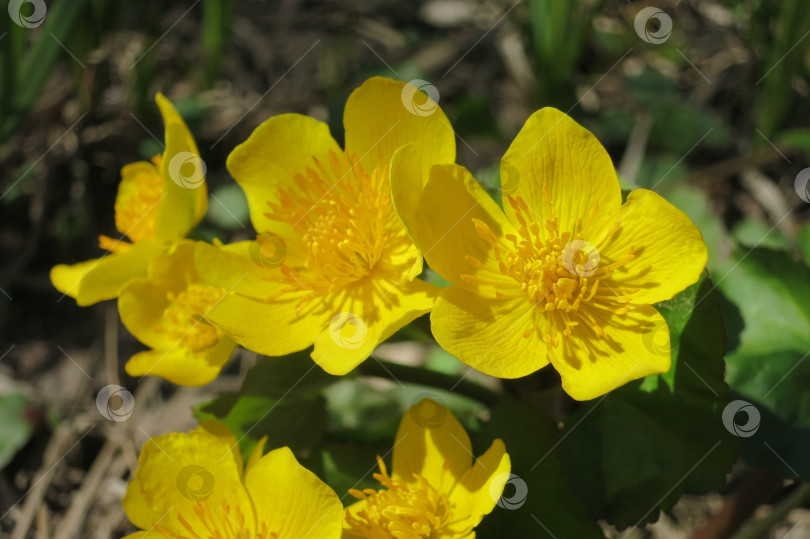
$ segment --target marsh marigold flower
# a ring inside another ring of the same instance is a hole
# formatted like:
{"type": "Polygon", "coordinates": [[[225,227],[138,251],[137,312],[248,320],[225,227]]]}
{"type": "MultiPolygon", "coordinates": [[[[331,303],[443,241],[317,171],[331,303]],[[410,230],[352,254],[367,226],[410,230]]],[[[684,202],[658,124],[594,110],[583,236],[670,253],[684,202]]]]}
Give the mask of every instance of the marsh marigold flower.
{"type": "Polygon", "coordinates": [[[136,162],[123,167],[115,205],[115,225],[121,236],[117,239],[101,235],[98,245],[107,252],[104,256],[72,265],[56,265],[51,272],[51,281],[59,291],[74,298],[82,307],[117,297],[124,284],[132,278],[145,275],[149,262],[191,231],[205,214],[207,206],[207,191],[204,180],[204,165],[200,159],[195,141],[185,123],[168,99],[158,92],[156,98],[165,126],[165,151],[148,162],[136,162]]]}
{"type": "Polygon", "coordinates": [[[246,193],[252,222],[259,235],[257,241],[221,247],[198,245],[196,266],[205,281],[233,292],[213,309],[207,318],[242,346],[266,355],[281,356],[314,345],[313,358],[328,373],[345,374],[370,355],[377,345],[412,320],[430,310],[435,297],[435,288],[416,278],[423,262],[392,206],[389,184],[390,161],[399,148],[409,145],[414,149],[406,163],[415,185],[423,184],[431,165],[455,161],[454,132],[438,105],[423,94],[418,110],[410,103],[412,85],[377,77],[367,81],[350,95],[344,111],[345,151],[334,141],[326,124],[301,115],[285,114],[270,118],[232,152],[227,161],[229,171],[246,193]]]}
{"type": "Polygon", "coordinates": [[[135,278],[126,284],[119,297],[118,307],[122,322],[137,339],[153,349],[135,354],[126,364],[126,372],[132,376],[154,375],[163,377],[176,384],[193,386],[205,384],[215,379],[237,345],[220,331],[202,318],[225,294],[226,290],[201,282],[194,265],[194,242],[185,240],[172,247],[168,252],[155,258],[149,265],[147,277],[135,278]]]}
{"type": "Polygon", "coordinates": [[[510,458],[501,439],[495,440],[485,454],[473,462],[470,439],[464,428],[447,408],[433,400],[424,399],[412,407],[402,418],[394,446],[392,470],[390,474],[383,460],[378,456],[379,473],[373,475],[382,484],[379,490],[370,489],[349,491],[358,501],[346,509],[344,539],[366,538],[371,539],[416,539],[426,537],[441,539],[460,539],[474,537],[473,531],[485,515],[493,510],[503,491],[511,470],[510,458]]]}
{"type": "Polygon", "coordinates": [[[127,539],[198,538],[203,539],[337,539],[341,536],[342,506],[336,494],[311,472],[299,464],[289,448],[283,447],[262,455],[264,440],[257,445],[247,463],[243,466],[236,438],[220,424],[209,424],[188,433],[173,433],[151,438],[143,446],[135,473],[123,499],[124,509],[130,521],[142,531],[129,535],[127,539]]]}
{"type": "MultiPolygon", "coordinates": [[[[577,400],[595,398],[629,381],[670,369],[669,331],[665,321],[652,304],[666,300],[698,280],[707,260],[707,250],[699,231],[686,215],[652,191],[639,189],[629,193],[625,204],[610,156],[592,134],[557,109],[544,108],[530,117],[501,161],[502,210],[462,166],[434,166],[416,205],[396,207],[430,266],[453,285],[441,291],[431,314],[432,331],[438,343],[465,363],[487,374],[508,379],[525,376],[551,363],[561,375],[564,390],[577,400]]],[[[393,193],[418,189],[406,174],[392,175],[393,193]]]]}

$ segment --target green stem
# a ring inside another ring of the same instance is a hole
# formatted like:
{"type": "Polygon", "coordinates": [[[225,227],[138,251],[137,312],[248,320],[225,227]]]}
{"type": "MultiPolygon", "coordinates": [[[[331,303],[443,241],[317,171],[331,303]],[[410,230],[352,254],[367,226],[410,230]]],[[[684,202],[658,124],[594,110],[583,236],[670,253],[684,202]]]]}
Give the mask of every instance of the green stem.
{"type": "Polygon", "coordinates": [[[810,484],[806,483],[802,483],[778,504],[774,506],[770,514],[749,524],[747,527],[735,535],[733,539],[757,539],[766,535],[768,531],[784,519],[791,510],[804,504],[807,499],[810,498],[810,484]]]}
{"type": "Polygon", "coordinates": [[[501,394],[475,383],[458,377],[421,368],[380,361],[381,360],[368,359],[357,369],[361,375],[391,379],[398,382],[408,382],[428,386],[447,391],[457,393],[478,401],[491,407],[501,400],[501,394]]]}

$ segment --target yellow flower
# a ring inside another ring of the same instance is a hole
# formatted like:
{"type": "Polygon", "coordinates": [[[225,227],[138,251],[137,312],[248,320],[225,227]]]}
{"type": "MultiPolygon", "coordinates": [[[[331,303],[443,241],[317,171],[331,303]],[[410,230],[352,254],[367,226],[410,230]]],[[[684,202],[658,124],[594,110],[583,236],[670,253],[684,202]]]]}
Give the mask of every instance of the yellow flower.
{"type": "Polygon", "coordinates": [[[194,267],[194,242],[185,239],[165,253],[155,258],[149,265],[147,277],[133,279],[127,283],[120,293],[118,307],[122,322],[137,339],[153,349],[133,355],[126,365],[126,372],[132,376],[158,375],[176,384],[191,386],[202,385],[215,379],[237,345],[218,329],[204,321],[203,317],[225,294],[226,290],[202,283],[194,267]]]}
{"type": "Polygon", "coordinates": [[[330,374],[345,374],[368,357],[377,345],[412,320],[430,310],[435,297],[435,288],[416,278],[423,262],[392,207],[388,176],[392,156],[406,144],[415,149],[403,163],[416,184],[422,185],[432,164],[454,162],[455,155],[454,132],[436,102],[416,97],[418,110],[411,104],[413,85],[377,77],[367,81],[350,95],[344,113],[346,148],[342,151],[330,134],[326,124],[301,115],[285,114],[270,118],[232,152],[227,161],[228,169],[247,195],[252,223],[259,234],[258,241],[232,245],[226,250],[204,245],[197,246],[197,268],[205,282],[234,291],[214,308],[206,318],[243,346],[265,355],[278,356],[314,346],[313,359],[330,374]]]}
{"type": "Polygon", "coordinates": [[[161,93],[155,97],[165,124],[165,151],[150,162],[136,162],[123,167],[115,205],[115,224],[121,235],[117,240],[103,235],[99,239],[99,246],[107,251],[104,256],[72,265],[57,265],[51,271],[51,281],[59,291],[76,299],[78,304],[84,306],[117,297],[122,287],[128,280],[145,274],[150,260],[168,248],[173,242],[186,236],[203,217],[207,206],[207,191],[204,180],[205,168],[199,156],[196,144],[185,123],[172,105],[161,93]],[[128,237],[133,243],[125,241],[124,236],[128,237]]]}
{"type": "MultiPolygon", "coordinates": [[[[526,376],[551,362],[560,374],[564,390],[577,400],[593,399],[629,381],[670,369],[669,330],[662,316],[650,305],[669,299],[700,278],[708,253],[699,231],[687,216],[652,191],[637,189],[624,202],[610,157],[592,134],[557,109],[544,108],[530,117],[501,161],[503,212],[462,166],[435,166],[413,211],[398,211],[430,266],[454,285],[442,290],[431,314],[432,331],[438,343],[465,363],[488,374],[506,379],[526,376]]],[[[394,193],[418,188],[406,174],[391,177],[394,193]]]]}
{"type": "Polygon", "coordinates": [[[264,440],[259,443],[245,466],[239,453],[236,438],[222,426],[214,423],[187,433],[174,433],[150,438],[142,448],[137,468],[123,499],[124,510],[131,522],[142,531],[129,535],[127,539],[197,538],[202,539],[334,539],[340,538],[342,523],[342,506],[336,494],[311,472],[299,464],[288,447],[277,449],[262,456],[264,440]]]}
{"type": "Polygon", "coordinates": [[[364,538],[373,539],[417,539],[423,537],[439,539],[474,538],[473,530],[487,514],[493,510],[510,476],[511,464],[503,442],[499,439],[495,440],[485,454],[474,462],[469,435],[449,410],[433,400],[424,399],[412,407],[401,420],[393,450],[393,470],[390,476],[382,459],[377,457],[380,472],[373,476],[385,487],[379,490],[370,489],[349,491],[358,501],[346,509],[344,539],[364,538]]]}

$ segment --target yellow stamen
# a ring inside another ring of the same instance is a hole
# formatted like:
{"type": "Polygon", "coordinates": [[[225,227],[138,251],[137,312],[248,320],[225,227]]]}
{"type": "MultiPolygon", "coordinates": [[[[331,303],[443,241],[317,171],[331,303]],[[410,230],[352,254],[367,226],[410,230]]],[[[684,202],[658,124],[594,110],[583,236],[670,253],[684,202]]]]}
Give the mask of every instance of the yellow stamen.
{"type": "MultiPolygon", "coordinates": [[[[553,215],[549,187],[543,184],[545,220],[539,224],[524,198],[508,196],[507,202],[514,212],[518,235],[506,234],[502,242],[483,221],[473,219],[473,225],[479,236],[493,247],[492,256],[494,260],[488,263],[471,256],[466,257],[467,263],[478,272],[473,275],[461,275],[462,280],[476,284],[495,287],[496,298],[526,297],[535,308],[534,316],[530,317],[530,327],[522,333],[527,338],[536,332],[543,341],[556,348],[561,343],[561,337],[569,337],[580,324],[599,337],[605,337],[608,332],[598,323],[599,311],[622,315],[629,311],[630,295],[637,291],[606,283],[614,272],[636,257],[632,246],[617,260],[600,260],[598,250],[584,240],[583,230],[588,230],[595,220],[599,204],[594,204],[583,226],[581,218],[574,224],[573,231],[561,231],[558,218],[553,215]]],[[[615,223],[603,238],[609,238],[618,229],[619,223],[615,223]]],[[[595,238],[601,236],[589,231],[595,238]]]]}
{"type": "Polygon", "coordinates": [[[152,158],[152,164],[146,163],[135,163],[124,168],[115,203],[115,219],[116,227],[121,233],[126,235],[134,242],[155,237],[155,223],[159,201],[163,195],[164,181],[161,172],[161,155],[152,158]]]}
{"type": "Polygon", "coordinates": [[[288,225],[295,235],[294,244],[288,246],[288,252],[305,261],[303,266],[293,266],[285,262],[271,279],[290,285],[288,291],[308,291],[307,298],[320,297],[360,280],[385,266],[392,257],[400,257],[408,252],[411,243],[402,225],[396,216],[390,199],[387,164],[378,161],[374,170],[366,170],[356,157],[331,153],[327,164],[315,159],[312,167],[295,176],[293,187],[279,189],[276,200],[268,201],[269,211],[265,215],[271,220],[288,225]]]}
{"type": "Polygon", "coordinates": [[[202,319],[215,304],[221,299],[225,292],[222,288],[200,284],[190,284],[186,289],[178,293],[168,292],[167,297],[170,303],[163,311],[163,315],[156,330],[166,334],[172,339],[187,346],[193,351],[200,351],[215,345],[222,336],[222,332],[202,319]]]}
{"type": "Polygon", "coordinates": [[[114,253],[126,251],[128,249],[132,246],[132,244],[122,239],[114,239],[110,237],[103,235],[99,235],[99,245],[101,249],[114,253]]]}
{"type": "Polygon", "coordinates": [[[349,527],[364,537],[371,539],[416,539],[432,537],[441,537],[449,539],[467,537],[471,533],[471,529],[454,529],[453,509],[448,499],[445,484],[433,485],[423,476],[414,474],[409,481],[389,476],[387,469],[380,456],[376,457],[381,471],[373,476],[386,488],[381,490],[367,489],[361,491],[353,489],[348,492],[356,498],[366,501],[365,507],[354,515],[348,513],[345,520],[349,527]]]}

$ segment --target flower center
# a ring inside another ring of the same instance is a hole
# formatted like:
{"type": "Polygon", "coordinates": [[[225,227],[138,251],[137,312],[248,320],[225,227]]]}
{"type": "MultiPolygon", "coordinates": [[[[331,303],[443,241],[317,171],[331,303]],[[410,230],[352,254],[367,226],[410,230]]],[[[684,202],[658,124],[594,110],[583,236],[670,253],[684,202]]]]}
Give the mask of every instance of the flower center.
{"type": "Polygon", "coordinates": [[[155,527],[164,537],[174,539],[277,539],[277,534],[268,531],[264,523],[256,534],[249,534],[245,526],[246,520],[244,513],[236,506],[232,506],[223,500],[218,504],[212,504],[207,500],[196,503],[193,507],[195,518],[192,523],[180,513],[176,517],[187,533],[173,533],[160,526],[155,527]]]}
{"type": "Polygon", "coordinates": [[[352,496],[366,502],[365,506],[355,515],[347,514],[346,522],[353,531],[369,539],[412,539],[436,537],[466,537],[471,530],[464,530],[462,534],[452,528],[452,508],[442,488],[436,489],[422,475],[414,475],[413,481],[408,482],[390,477],[382,460],[378,455],[377,460],[381,472],[373,475],[387,490],[366,489],[362,491],[353,489],[349,491],[352,496]]]}
{"type": "Polygon", "coordinates": [[[195,352],[208,348],[216,344],[222,336],[222,332],[202,319],[205,314],[222,298],[226,291],[218,287],[194,283],[189,285],[185,290],[178,293],[170,292],[166,294],[170,303],[164,310],[157,330],[166,334],[172,339],[188,347],[195,352]]]}
{"type": "MultiPolygon", "coordinates": [[[[629,310],[630,295],[636,291],[618,286],[610,282],[611,273],[635,257],[632,245],[621,258],[611,261],[605,260],[596,247],[585,241],[582,232],[590,227],[598,211],[598,203],[594,205],[584,224],[579,218],[573,231],[559,231],[557,216],[538,224],[526,202],[520,197],[507,196],[507,200],[514,211],[518,234],[507,234],[502,238],[497,237],[485,222],[473,219],[477,233],[492,246],[497,269],[471,256],[466,257],[467,262],[478,271],[477,275],[461,275],[462,279],[472,283],[493,286],[497,298],[527,298],[534,307],[529,326],[522,335],[527,338],[536,332],[547,343],[555,347],[559,346],[561,337],[570,336],[577,326],[584,326],[597,337],[606,337],[606,331],[599,322],[598,309],[621,315],[629,310]]],[[[552,215],[549,188],[544,184],[544,197],[548,215],[552,215]]],[[[617,222],[604,238],[609,239],[616,231],[621,223],[617,222]]]]}
{"type": "Polygon", "coordinates": [[[122,171],[122,179],[119,186],[115,204],[115,221],[117,230],[126,235],[134,242],[155,237],[155,222],[157,214],[158,203],[163,195],[164,182],[161,172],[161,156],[157,155],[152,159],[152,163],[141,162],[126,166],[122,171]]]}
{"type": "Polygon", "coordinates": [[[287,246],[290,253],[301,257],[304,261],[303,266],[293,267],[286,262],[280,265],[281,275],[274,278],[289,285],[289,290],[304,290],[319,296],[338,290],[365,277],[381,267],[381,260],[398,253],[405,253],[410,246],[406,232],[394,213],[389,193],[388,166],[379,161],[376,167],[370,173],[362,167],[356,157],[331,153],[327,164],[317,160],[304,173],[294,176],[295,186],[279,189],[277,202],[268,202],[270,210],[265,216],[275,221],[287,224],[294,234],[294,245],[287,246]]]}

